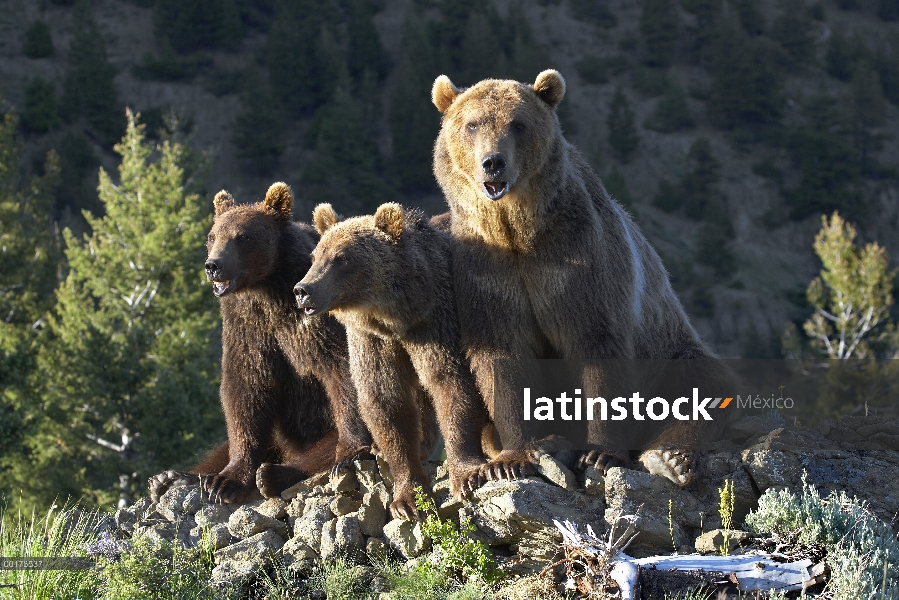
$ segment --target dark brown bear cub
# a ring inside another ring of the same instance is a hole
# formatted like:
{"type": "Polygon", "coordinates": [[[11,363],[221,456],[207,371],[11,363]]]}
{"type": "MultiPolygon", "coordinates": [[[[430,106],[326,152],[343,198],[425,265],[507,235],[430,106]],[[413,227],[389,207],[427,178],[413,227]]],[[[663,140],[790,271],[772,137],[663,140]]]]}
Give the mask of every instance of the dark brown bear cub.
{"type": "Polygon", "coordinates": [[[215,294],[221,298],[223,355],[220,393],[229,440],[191,471],[204,477],[204,486],[215,501],[240,502],[258,487],[265,497],[274,496],[308,475],[328,469],[370,445],[371,439],[357,411],[355,391],[350,378],[346,337],[343,327],[330,315],[307,316],[295,303],[292,286],[311,266],[310,254],[319,237],[311,226],[291,221],[292,195],[286,183],[273,184],[260,204],[238,205],[226,191],[219,192],[214,199],[215,219],[207,240],[208,256],[205,267],[215,294]]]}
{"type": "Polygon", "coordinates": [[[480,434],[486,422],[486,410],[463,354],[452,284],[450,237],[429,224],[421,214],[390,203],[380,206],[374,216],[354,217],[341,223],[329,204],[318,205],[314,213],[314,224],[323,237],[313,253],[312,268],[295,288],[298,305],[311,315],[331,311],[347,329],[352,377],[357,389],[360,411],[372,434],[376,446],[384,455],[394,479],[394,499],[390,510],[395,517],[415,517],[414,487],[430,488],[418,453],[422,446],[428,447],[427,418],[435,410],[445,441],[452,494],[461,498],[465,481],[486,462],[480,451],[480,434]],[[430,399],[414,397],[421,387],[430,399]]]}

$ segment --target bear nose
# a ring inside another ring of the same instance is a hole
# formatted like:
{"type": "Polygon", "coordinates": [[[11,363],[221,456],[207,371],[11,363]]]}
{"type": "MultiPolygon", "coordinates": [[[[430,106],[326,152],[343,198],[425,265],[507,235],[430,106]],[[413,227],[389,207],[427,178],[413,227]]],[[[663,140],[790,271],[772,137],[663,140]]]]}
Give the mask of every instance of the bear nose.
{"type": "Polygon", "coordinates": [[[294,288],[294,292],[298,305],[302,305],[310,300],[310,295],[308,291],[304,288],[302,284],[298,283],[294,288]]]}
{"type": "Polygon", "coordinates": [[[484,157],[482,161],[482,168],[487,175],[495,178],[502,174],[506,167],[506,158],[500,153],[491,153],[484,157]]]}
{"type": "Polygon", "coordinates": [[[205,270],[209,276],[213,276],[219,271],[219,267],[217,263],[213,260],[207,260],[205,263],[205,270]]]}

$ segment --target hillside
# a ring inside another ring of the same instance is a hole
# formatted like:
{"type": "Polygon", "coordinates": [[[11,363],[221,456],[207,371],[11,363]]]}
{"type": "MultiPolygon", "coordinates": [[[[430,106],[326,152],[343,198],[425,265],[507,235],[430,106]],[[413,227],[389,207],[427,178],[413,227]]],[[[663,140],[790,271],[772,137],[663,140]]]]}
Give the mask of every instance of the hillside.
{"type": "MultiPolygon", "coordinates": [[[[225,187],[242,201],[257,200],[272,180],[288,181],[300,197],[295,217],[307,220],[315,203],[327,200],[348,214],[366,211],[389,197],[439,213],[445,208],[429,174],[429,149],[440,122],[429,101],[430,83],[443,72],[461,86],[487,76],[532,79],[542,68],[558,68],[569,84],[561,115],[566,136],[587,156],[618,197],[630,203],[644,231],[663,256],[685,305],[704,338],[725,356],[778,356],[782,331],[811,314],[803,292],[820,267],[810,247],[822,214],[837,208],[858,225],[862,241],[879,240],[899,260],[899,73],[896,3],[889,0],[800,1],[626,0],[468,3],[433,0],[353,0],[325,3],[232,0],[204,3],[140,0],[93,0],[92,12],[113,68],[115,97],[108,104],[117,115],[131,106],[158,132],[166,109],[176,112],[194,147],[210,154],[205,198],[225,187]],[[631,150],[626,146],[630,110],[639,143],[631,150]]],[[[25,169],[37,169],[46,150],[54,148],[62,155],[64,185],[56,197],[56,211],[63,224],[83,229],[79,208],[95,209],[96,167],[116,165],[109,138],[88,109],[72,110],[70,87],[101,89],[86,79],[74,85],[71,45],[88,7],[64,0],[3,0],[0,21],[0,93],[15,110],[31,115],[22,128],[27,150],[25,169]],[[35,22],[47,24],[53,56],[35,48],[35,22]]]]}

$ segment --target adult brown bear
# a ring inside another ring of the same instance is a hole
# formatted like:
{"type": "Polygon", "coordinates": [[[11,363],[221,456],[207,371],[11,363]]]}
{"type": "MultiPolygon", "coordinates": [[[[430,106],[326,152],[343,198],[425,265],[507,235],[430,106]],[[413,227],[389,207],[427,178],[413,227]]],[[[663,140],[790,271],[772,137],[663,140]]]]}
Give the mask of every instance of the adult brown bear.
{"type": "Polygon", "coordinates": [[[380,206],[373,215],[350,218],[340,223],[330,204],[316,206],[313,222],[323,237],[313,252],[312,268],[294,288],[298,303],[309,315],[329,311],[347,328],[352,376],[357,389],[360,411],[373,436],[374,442],[389,464],[394,481],[392,514],[405,518],[416,516],[414,488],[420,486],[428,492],[430,485],[421,464],[420,448],[428,454],[436,433],[433,429],[434,413],[444,438],[452,494],[461,500],[467,482],[486,462],[481,452],[481,433],[488,416],[462,349],[452,281],[451,237],[427,221],[421,213],[389,202],[380,206]]]}
{"type": "MultiPolygon", "coordinates": [[[[585,360],[582,375],[583,393],[612,399],[630,384],[625,360],[622,373],[596,362],[610,359],[703,359],[708,378],[727,386],[728,374],[697,336],[672,288],[661,260],[624,209],[609,196],[602,183],[575,148],[564,139],[555,110],[565,94],[565,83],[558,71],[542,71],[533,85],[506,80],[484,80],[467,89],[456,88],[445,75],[436,79],[431,98],[444,117],[434,151],[434,172],[450,206],[452,235],[460,242],[454,260],[454,278],[464,345],[492,419],[496,417],[496,401],[500,392],[515,395],[512,382],[522,380],[515,366],[519,359],[554,358],[585,360]]],[[[724,422],[684,421],[642,424],[640,431],[595,419],[589,425],[587,444],[579,463],[603,469],[629,464],[629,450],[644,450],[641,460],[648,469],[684,486],[693,478],[692,469],[700,443],[720,435],[724,422]]],[[[492,463],[522,464],[526,440],[516,438],[513,424],[505,428],[515,449],[504,449],[481,474],[494,479],[492,463]]]]}
{"type": "MultiPolygon", "coordinates": [[[[190,472],[200,475],[210,496],[218,502],[240,502],[257,489],[268,498],[309,475],[328,469],[371,445],[371,438],[358,413],[355,390],[350,377],[345,329],[331,315],[308,316],[296,306],[292,287],[311,267],[310,255],[320,236],[310,225],[292,222],[292,193],[285,183],[274,183],[261,203],[239,205],[223,190],[214,199],[215,219],[207,240],[208,257],[204,266],[215,293],[221,300],[223,356],[220,393],[229,439],[190,472]]],[[[170,472],[149,480],[152,495],[157,495],[180,473],[170,472]]]]}

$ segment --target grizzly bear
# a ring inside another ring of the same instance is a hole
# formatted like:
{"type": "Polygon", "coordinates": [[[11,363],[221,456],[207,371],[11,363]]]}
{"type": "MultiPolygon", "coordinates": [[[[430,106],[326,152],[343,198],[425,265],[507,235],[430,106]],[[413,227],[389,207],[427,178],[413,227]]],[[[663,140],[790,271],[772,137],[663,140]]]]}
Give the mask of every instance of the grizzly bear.
{"type": "Polygon", "coordinates": [[[322,236],[312,255],[312,267],[295,288],[297,303],[311,316],[329,311],[345,326],[349,340],[350,368],[357,389],[360,411],[371,432],[375,444],[389,465],[395,485],[390,510],[395,517],[410,518],[417,516],[413,489],[418,486],[430,490],[421,462],[418,448],[428,449],[434,439],[421,422],[435,413],[444,438],[452,494],[460,499],[466,491],[464,485],[486,462],[481,453],[481,433],[488,415],[461,347],[458,319],[452,287],[450,236],[431,225],[419,211],[404,209],[394,202],[381,205],[374,215],[351,218],[341,222],[329,204],[316,206],[313,222],[322,236]],[[421,388],[428,395],[415,397],[421,388]]]}
{"type": "MultiPolygon", "coordinates": [[[[355,391],[350,375],[346,335],[343,327],[330,315],[307,315],[294,303],[293,286],[311,267],[310,255],[320,236],[311,226],[291,221],[293,195],[285,183],[273,183],[262,202],[240,206],[223,190],[214,199],[215,219],[207,240],[208,257],[204,268],[221,303],[223,355],[220,394],[229,440],[191,471],[200,475],[211,498],[220,502],[241,502],[258,487],[263,496],[273,497],[308,475],[328,469],[367,448],[372,440],[358,413],[355,391]]],[[[166,482],[167,474],[159,481],[149,483],[157,495],[166,482]]]]}
{"type": "MultiPolygon", "coordinates": [[[[583,361],[583,393],[612,399],[630,384],[628,366],[608,370],[600,361],[611,359],[703,359],[712,380],[727,382],[726,368],[707,349],[692,326],[671,286],[660,258],[627,213],[609,194],[582,156],[564,139],[555,110],[565,94],[565,82],[557,71],[542,71],[533,85],[507,80],[484,80],[467,89],[456,88],[446,76],[436,78],[431,99],[443,116],[434,151],[434,172],[450,206],[452,235],[457,241],[453,272],[464,345],[491,418],[495,420],[498,394],[515,394],[510,381],[521,381],[522,373],[515,372],[517,359],[562,358],[583,361]]],[[[640,422],[638,431],[596,419],[589,423],[586,445],[578,464],[603,469],[630,464],[629,450],[644,450],[641,460],[648,469],[684,486],[691,481],[699,443],[720,436],[722,421],[640,422]]],[[[517,439],[514,424],[507,429],[506,448],[490,463],[521,462],[526,440],[517,439]]],[[[491,465],[481,473],[490,478],[491,465]]]]}

